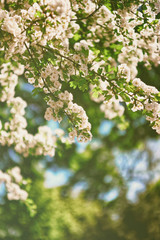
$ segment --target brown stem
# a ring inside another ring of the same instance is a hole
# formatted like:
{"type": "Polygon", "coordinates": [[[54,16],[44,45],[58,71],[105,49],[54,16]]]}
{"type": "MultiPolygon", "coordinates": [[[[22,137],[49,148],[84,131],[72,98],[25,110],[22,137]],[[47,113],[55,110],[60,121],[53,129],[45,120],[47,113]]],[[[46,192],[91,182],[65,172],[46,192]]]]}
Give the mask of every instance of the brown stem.
{"type": "Polygon", "coordinates": [[[87,16],[83,18],[71,19],[71,21],[74,21],[85,20],[91,17],[100,9],[102,5],[99,5],[98,8],[95,9],[92,13],[87,16]]]}
{"type": "MultiPolygon", "coordinates": [[[[30,50],[25,42],[24,43],[26,48],[33,62],[34,63],[37,70],[40,75],[41,75],[41,73],[37,64],[30,50]]],[[[64,111],[66,110],[63,110],[63,113],[67,116],[71,123],[73,127],[74,129],[75,127],[71,117],[64,111]]],[[[45,80],[45,79],[42,78],[43,81],[46,88],[47,88],[51,95],[53,94],[51,93],[49,88],[45,80]]],[[[57,98],[56,96],[57,100],[59,100],[58,96],[57,98]]]]}
{"type": "Polygon", "coordinates": [[[78,66],[80,65],[73,60],[68,57],[63,55],[56,50],[53,49],[49,47],[43,46],[39,44],[36,45],[38,46],[52,52],[56,55],[62,56],[61,57],[66,59],[71,62],[76,66],[78,66]]]}

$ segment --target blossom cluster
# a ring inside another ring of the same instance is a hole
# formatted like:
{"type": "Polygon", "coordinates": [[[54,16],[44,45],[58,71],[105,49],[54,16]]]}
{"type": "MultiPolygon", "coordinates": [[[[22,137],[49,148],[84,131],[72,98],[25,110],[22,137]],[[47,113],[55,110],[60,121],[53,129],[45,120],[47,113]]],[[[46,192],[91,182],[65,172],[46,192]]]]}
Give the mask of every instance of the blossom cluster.
{"type": "MultiPolygon", "coordinates": [[[[14,60],[18,60],[19,55],[26,63],[25,67],[28,72],[29,69],[31,77],[28,78],[28,82],[34,85],[36,87],[42,89],[49,99],[46,103],[53,106],[46,109],[45,118],[49,120],[52,119],[60,121],[62,118],[59,113],[63,112],[67,115],[73,126],[73,130],[70,135],[73,142],[73,132],[79,141],[87,141],[91,139],[91,135],[90,131],[91,127],[85,112],[82,108],[72,102],[72,94],[67,91],[62,92],[61,89],[62,84],[59,80],[59,74],[61,77],[61,81],[64,81],[63,72],[66,71],[68,76],[72,74],[75,70],[74,64],[69,64],[67,60],[63,61],[61,59],[61,55],[66,53],[69,47],[69,43],[68,39],[73,36],[73,32],[77,31],[79,27],[74,21],[69,21],[76,15],[71,9],[69,0],[64,2],[55,0],[57,1],[41,1],[30,6],[27,4],[24,5],[24,9],[21,9],[20,12],[12,11],[1,10],[1,28],[7,39],[9,38],[8,33],[12,36],[10,41],[12,41],[10,45],[6,47],[6,51],[5,56],[8,60],[11,56],[14,60]],[[62,70],[58,66],[56,67],[50,64],[48,65],[44,64],[43,70],[39,70],[39,64],[34,60],[35,56],[35,52],[38,53],[38,58],[40,62],[43,57],[43,52],[47,49],[45,49],[50,41],[50,47],[53,51],[58,49],[56,47],[60,44],[61,48],[60,55],[56,62],[60,62],[62,70]],[[38,72],[38,78],[33,69],[33,64],[31,67],[30,61],[32,59],[38,72]],[[50,98],[51,94],[55,94],[54,99],[50,98]],[[26,56],[26,51],[30,55],[26,56]]],[[[84,72],[87,70],[84,64],[79,69],[84,72]]]]}
{"type": "Polygon", "coordinates": [[[2,88],[1,91],[1,96],[0,101],[6,102],[9,109],[10,119],[4,123],[0,121],[0,143],[3,145],[14,145],[15,149],[18,153],[23,154],[26,158],[30,153],[34,155],[47,155],[54,156],[56,144],[56,136],[52,132],[50,128],[46,126],[42,126],[38,128],[38,133],[34,135],[31,134],[26,130],[27,124],[26,118],[24,117],[27,104],[22,98],[14,96],[15,92],[15,87],[17,83],[18,75],[22,74],[24,69],[21,65],[17,67],[12,66],[9,62],[2,65],[0,77],[0,83],[2,88]]]}
{"type": "Polygon", "coordinates": [[[24,190],[20,188],[19,184],[25,185],[26,183],[23,179],[21,175],[20,168],[18,167],[14,167],[7,172],[9,173],[5,173],[0,170],[0,184],[5,183],[6,188],[7,192],[7,196],[8,200],[20,200],[25,201],[27,199],[28,195],[28,193],[24,190]]]}
{"type": "MultiPolygon", "coordinates": [[[[147,115],[146,119],[151,122],[153,130],[155,128],[158,134],[160,131],[159,125],[160,111],[159,104],[157,99],[159,99],[159,91],[153,86],[148,86],[139,79],[136,78],[138,71],[138,66],[139,62],[143,62],[146,67],[151,68],[152,63],[153,65],[158,66],[160,62],[160,49],[159,32],[160,20],[156,17],[159,12],[160,1],[155,1],[145,2],[145,4],[140,4],[137,0],[137,4],[131,4],[127,10],[127,8],[119,9],[116,11],[111,12],[106,6],[102,6],[98,12],[94,16],[93,26],[88,27],[92,33],[88,34],[88,39],[92,38],[96,42],[100,41],[103,45],[103,49],[109,49],[113,46],[119,46],[117,51],[119,55],[112,57],[110,57],[104,62],[102,53],[101,57],[101,61],[98,62],[98,69],[101,69],[101,77],[100,74],[98,84],[100,89],[98,98],[94,98],[92,94],[91,95],[94,100],[99,102],[102,101],[101,110],[105,112],[105,116],[110,119],[122,115],[124,111],[121,102],[125,102],[131,106],[133,111],[142,110],[147,115]],[[108,74],[108,68],[106,69],[107,64],[111,69],[116,67],[116,71],[110,70],[108,74]],[[119,104],[121,111],[117,111],[116,102],[119,104]],[[107,81],[107,87],[101,87],[101,81],[103,86],[104,86],[107,81]],[[108,112],[111,108],[113,112],[108,112]],[[96,20],[98,24],[94,24],[96,20]],[[106,101],[104,99],[107,95],[106,101]],[[111,103],[113,99],[114,104],[111,103]],[[111,96],[117,96],[115,98],[111,96]],[[103,41],[101,41],[102,37],[103,41]]],[[[93,69],[97,72],[97,69],[93,69]]],[[[95,89],[91,86],[93,90],[95,89]]]]}
{"type": "MultiPolygon", "coordinates": [[[[38,43],[42,45],[46,45],[47,41],[54,39],[52,38],[60,39],[58,38],[64,39],[64,45],[65,43],[65,39],[72,35],[68,28],[68,24],[69,24],[72,13],[70,9],[70,4],[69,0],[61,1],[55,0],[49,1],[41,1],[32,5],[28,4],[27,1],[24,1],[23,9],[14,10],[11,6],[9,11],[5,11],[7,10],[0,9],[0,14],[1,26],[3,37],[2,45],[6,46],[5,45],[6,39],[7,41],[6,57],[8,58],[17,54],[23,54],[26,49],[25,43],[33,46],[38,43]],[[66,34],[66,29],[68,31],[66,34]]],[[[2,9],[4,4],[2,2],[2,9]]]]}
{"type": "MultiPolygon", "coordinates": [[[[107,65],[118,67],[117,78],[112,81],[108,81],[104,61],[99,61],[98,69],[102,69],[102,74],[105,79],[99,76],[98,86],[102,92],[101,97],[95,100],[102,103],[100,107],[105,113],[105,117],[110,119],[123,114],[124,108],[121,104],[123,97],[119,96],[117,98],[114,88],[119,88],[119,81],[123,79],[124,83],[124,88],[136,77],[138,63],[143,61],[147,67],[151,62],[156,65],[160,62],[159,55],[159,39],[158,35],[160,22],[155,18],[159,11],[159,1],[155,1],[155,9],[146,2],[144,10],[139,10],[139,3],[135,4],[131,4],[129,8],[118,9],[117,11],[111,11],[104,5],[97,5],[90,0],[78,1],[69,1],[47,0],[45,1],[38,1],[33,4],[24,1],[23,7],[18,10],[12,4],[5,10],[5,2],[1,2],[2,9],[0,13],[1,25],[1,34],[3,35],[2,46],[5,50],[5,55],[7,59],[17,60],[22,63],[26,62],[25,68],[30,71],[31,77],[28,78],[29,83],[34,84],[35,87],[42,88],[47,97],[47,104],[50,106],[46,109],[45,118],[48,120],[52,119],[61,121],[64,113],[68,116],[69,120],[73,123],[73,130],[70,135],[76,136],[83,141],[91,140],[91,127],[85,112],[82,108],[72,102],[73,96],[66,90],[62,92],[63,81],[69,81],[75,75],[80,75],[87,78],[90,70],[95,71],[97,63],[94,59],[96,55],[92,48],[103,38],[103,48],[109,48],[111,44],[118,43],[121,47],[117,58],[108,56],[107,65]],[[81,20],[86,24],[90,16],[92,19],[91,24],[87,27],[89,31],[87,38],[79,41],[74,44],[74,54],[70,53],[69,37],[71,39],[79,28],[76,19],[78,20],[75,12],[80,10],[89,16],[81,20]],[[56,61],[51,60],[51,64],[44,63],[44,67],[41,63],[45,56],[51,49],[56,61]],[[144,17],[146,14],[148,21],[146,22],[144,17]],[[143,25],[143,29],[136,28],[143,25]],[[112,97],[106,97],[107,94],[112,97]],[[117,60],[120,65],[117,65],[117,60]]],[[[137,95],[137,100],[133,109],[142,109],[143,104],[139,104],[138,97],[142,100],[141,96],[137,95]]],[[[127,92],[131,102],[133,102],[132,93],[127,92]]],[[[7,4],[15,2],[10,0],[7,4]]],[[[25,120],[22,125],[26,125],[25,120]]],[[[103,59],[103,53],[100,58],[103,59]]]]}
{"type": "Polygon", "coordinates": [[[119,103],[122,102],[122,98],[119,96],[118,96],[117,100],[112,92],[113,91],[107,91],[107,87],[110,85],[106,79],[105,81],[99,80],[99,86],[101,93],[97,95],[99,96],[95,98],[93,92],[93,91],[95,87],[94,85],[90,86],[90,87],[92,91],[90,92],[91,96],[91,99],[96,102],[101,103],[100,106],[101,111],[104,112],[105,116],[105,118],[110,119],[112,119],[118,116],[122,116],[124,112],[124,107],[119,103]],[[110,97],[107,101],[105,95],[102,93],[106,91],[108,96],[110,96],[110,97]]]}
{"type": "Polygon", "coordinates": [[[159,93],[159,92],[155,87],[146,85],[146,84],[139,79],[140,78],[135,78],[132,82],[132,83],[137,89],[141,89],[145,93],[145,97],[141,97],[141,102],[140,102],[134,106],[133,105],[132,111],[135,111],[143,109],[145,110],[148,116],[146,116],[146,119],[152,123],[153,123],[152,126],[153,124],[152,128],[155,129],[158,134],[160,134],[160,104],[155,101],[154,100],[154,95],[159,93]],[[150,98],[146,98],[146,96],[148,97],[150,98]]]}

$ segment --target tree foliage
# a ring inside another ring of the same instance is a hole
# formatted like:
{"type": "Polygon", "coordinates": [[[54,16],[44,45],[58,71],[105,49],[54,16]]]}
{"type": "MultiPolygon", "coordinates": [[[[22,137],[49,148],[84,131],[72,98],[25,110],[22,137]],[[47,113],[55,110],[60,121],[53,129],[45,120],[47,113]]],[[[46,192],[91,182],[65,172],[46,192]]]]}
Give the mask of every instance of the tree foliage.
{"type": "Polygon", "coordinates": [[[0,7],[0,150],[1,154],[0,171],[1,196],[0,219],[0,239],[31,239],[40,240],[51,239],[55,240],[64,239],[76,240],[87,239],[108,239],[112,240],[153,239],[158,240],[160,236],[159,229],[158,204],[159,184],[148,186],[151,171],[153,173],[160,160],[154,160],[153,151],[148,146],[148,139],[157,139],[160,132],[160,88],[159,79],[160,45],[159,41],[160,11],[160,0],[141,0],[82,0],[0,0],[0,7]],[[147,155],[146,160],[146,171],[149,176],[146,181],[141,174],[141,180],[147,189],[140,195],[136,203],[129,203],[126,197],[129,182],[133,179],[137,161],[143,161],[143,153],[147,155]],[[70,172],[70,176],[64,186],[54,189],[47,189],[43,186],[45,173],[47,170],[64,169],[70,172]],[[116,151],[123,155],[127,153],[135,158],[133,166],[126,165],[127,177],[117,164],[116,151]],[[101,125],[106,118],[111,127],[105,134],[106,126],[100,131],[101,125]],[[105,197],[115,190],[117,195],[114,199],[105,201],[105,197]],[[83,186],[78,196],[74,196],[74,191],[78,184],[83,186]],[[84,144],[89,144],[81,154],[76,148],[84,144]],[[137,150],[139,155],[134,154],[137,150]]]}

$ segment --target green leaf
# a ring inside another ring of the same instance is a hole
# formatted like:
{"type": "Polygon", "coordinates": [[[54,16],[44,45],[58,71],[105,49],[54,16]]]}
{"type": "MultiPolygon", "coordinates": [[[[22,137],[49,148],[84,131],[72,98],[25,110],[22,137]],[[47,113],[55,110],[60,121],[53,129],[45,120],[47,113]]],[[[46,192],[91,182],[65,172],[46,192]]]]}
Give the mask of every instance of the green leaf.
{"type": "Polygon", "coordinates": [[[77,85],[78,84],[74,81],[70,81],[69,83],[71,88],[72,87],[74,89],[76,89],[77,85]]]}
{"type": "Polygon", "coordinates": [[[101,68],[98,69],[98,74],[101,74],[103,69],[101,68]]]}
{"type": "Polygon", "coordinates": [[[25,202],[24,202],[29,212],[31,217],[34,217],[37,212],[37,207],[33,201],[32,199],[26,199],[25,202]]]}
{"type": "Polygon", "coordinates": [[[38,89],[36,88],[32,90],[32,95],[35,96],[39,93],[38,89]]]}
{"type": "Polygon", "coordinates": [[[108,101],[112,98],[112,95],[105,95],[105,100],[108,101]]]}
{"type": "Polygon", "coordinates": [[[89,54],[89,50],[82,47],[81,51],[84,55],[86,58],[87,58],[89,54]]]}
{"type": "Polygon", "coordinates": [[[88,90],[89,86],[88,88],[88,84],[86,78],[82,77],[83,76],[72,75],[71,78],[72,79],[74,80],[70,82],[70,86],[74,88],[78,87],[79,89],[83,91],[88,90]]]}
{"type": "Polygon", "coordinates": [[[73,38],[74,38],[75,41],[78,41],[81,37],[81,35],[80,35],[77,33],[76,33],[73,38]]]}
{"type": "Polygon", "coordinates": [[[99,87],[95,87],[92,91],[93,92],[92,96],[95,98],[98,98],[101,93],[102,95],[102,91],[99,87]]]}
{"type": "Polygon", "coordinates": [[[122,92],[121,91],[120,95],[125,102],[130,102],[130,98],[126,93],[122,92]]]}

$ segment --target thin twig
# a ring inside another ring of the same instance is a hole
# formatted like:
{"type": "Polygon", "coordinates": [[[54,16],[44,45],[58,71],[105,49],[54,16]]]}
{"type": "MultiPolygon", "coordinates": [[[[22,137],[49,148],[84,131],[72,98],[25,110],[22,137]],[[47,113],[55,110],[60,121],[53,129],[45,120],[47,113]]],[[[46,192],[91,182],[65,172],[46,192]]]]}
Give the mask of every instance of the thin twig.
{"type": "Polygon", "coordinates": [[[87,16],[83,18],[71,19],[71,21],[74,21],[85,20],[93,16],[102,6],[103,5],[99,5],[98,8],[95,9],[92,13],[87,16]]]}
{"type": "Polygon", "coordinates": [[[39,44],[36,45],[38,46],[45,49],[49,51],[51,51],[56,55],[62,56],[61,57],[66,59],[71,62],[76,66],[77,65],[78,66],[80,65],[73,60],[68,57],[63,55],[56,50],[53,49],[49,47],[43,46],[39,44]]]}
{"type": "MultiPolygon", "coordinates": [[[[33,62],[34,63],[37,70],[40,75],[41,75],[41,73],[38,66],[37,65],[37,64],[31,52],[30,51],[30,50],[25,42],[24,43],[26,48],[33,62]]],[[[71,119],[70,115],[68,115],[65,111],[64,109],[63,111],[64,115],[66,115],[70,121],[73,127],[74,128],[75,128],[72,118],[71,119]]],[[[52,94],[45,80],[45,79],[42,78],[43,81],[46,88],[47,88],[51,95],[52,95],[52,94]]],[[[59,99],[59,98],[55,96],[53,97],[57,98],[58,101],[59,99]]]]}
{"type": "MultiPolygon", "coordinates": [[[[115,87],[117,88],[122,92],[123,92],[133,99],[135,100],[133,101],[137,101],[141,103],[142,104],[143,104],[140,100],[134,97],[134,96],[120,88],[118,85],[116,85],[112,82],[113,83],[109,82],[110,83],[115,87]]],[[[64,58],[65,58],[70,61],[76,65],[77,63],[73,60],[68,57],[66,57],[61,54],[57,53],[57,55],[59,55],[64,58]]],[[[105,76],[101,76],[103,75],[97,73],[97,72],[94,71],[94,74],[97,75],[103,79],[108,81],[108,80],[105,76]]],[[[52,48],[44,47],[45,49],[54,51],[52,48]]],[[[38,45],[42,47],[44,46],[38,45]]]]}

